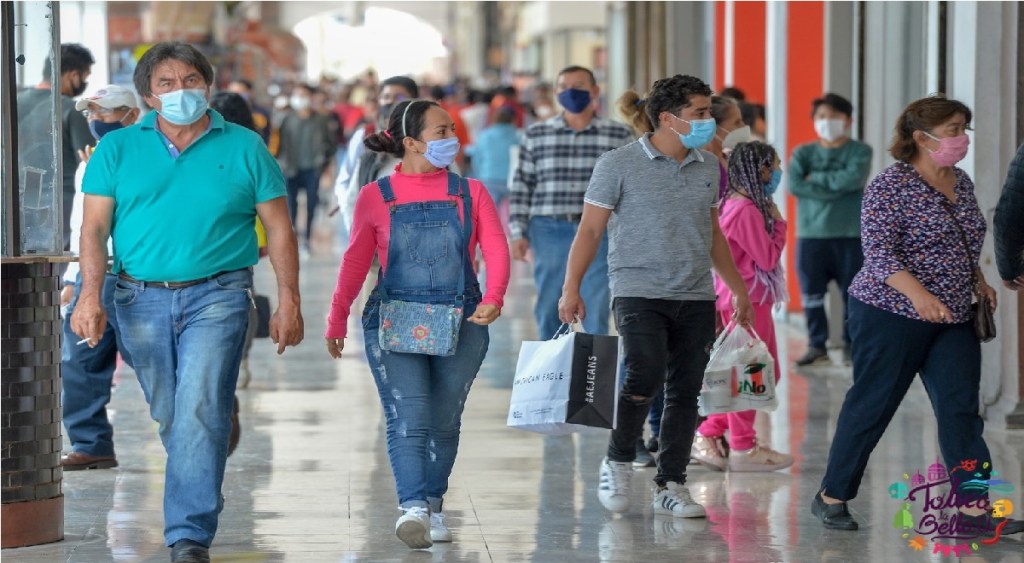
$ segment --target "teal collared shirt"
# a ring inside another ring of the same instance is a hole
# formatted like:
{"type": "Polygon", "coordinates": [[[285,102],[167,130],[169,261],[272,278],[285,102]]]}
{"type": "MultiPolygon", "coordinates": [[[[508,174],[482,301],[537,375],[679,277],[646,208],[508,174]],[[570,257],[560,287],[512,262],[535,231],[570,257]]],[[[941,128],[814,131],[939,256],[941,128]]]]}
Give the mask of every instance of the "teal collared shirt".
{"type": "Polygon", "coordinates": [[[157,130],[156,111],[148,113],[139,124],[106,134],[86,167],[82,188],[84,194],[114,198],[114,207],[111,233],[114,251],[114,273],[124,272],[137,279],[149,281],[187,281],[254,265],[259,258],[255,229],[256,205],[285,195],[285,184],[280,168],[257,133],[226,121],[215,110],[208,110],[210,125],[207,131],[188,146],[175,158],[168,152],[163,135],[157,130]]]}

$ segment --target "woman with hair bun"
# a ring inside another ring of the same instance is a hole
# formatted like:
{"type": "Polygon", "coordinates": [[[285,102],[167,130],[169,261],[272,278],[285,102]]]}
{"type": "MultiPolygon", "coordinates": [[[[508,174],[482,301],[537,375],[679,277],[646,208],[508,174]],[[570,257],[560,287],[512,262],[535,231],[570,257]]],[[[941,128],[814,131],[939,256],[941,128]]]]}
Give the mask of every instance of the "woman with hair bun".
{"type": "Polygon", "coordinates": [[[387,421],[388,452],[396,484],[400,514],[394,533],[412,549],[427,549],[434,542],[451,542],[452,534],[445,524],[443,501],[458,448],[461,419],[468,393],[489,345],[488,325],[499,317],[510,272],[508,244],[496,208],[485,187],[478,180],[466,180],[446,170],[458,154],[459,144],[451,117],[435,102],[417,99],[400,103],[391,113],[387,128],[364,139],[365,148],[402,158],[392,174],[362,188],[356,202],[350,245],[344,255],[330,310],[325,337],[328,353],[337,360],[342,355],[351,305],[361,291],[375,254],[380,263],[380,274],[362,314],[365,350],[387,421]],[[461,303],[463,315],[453,356],[389,351],[380,345],[382,290],[385,301],[398,295],[405,302],[448,305],[461,303]],[[487,271],[486,291],[482,293],[472,262],[479,245],[487,271]]]}

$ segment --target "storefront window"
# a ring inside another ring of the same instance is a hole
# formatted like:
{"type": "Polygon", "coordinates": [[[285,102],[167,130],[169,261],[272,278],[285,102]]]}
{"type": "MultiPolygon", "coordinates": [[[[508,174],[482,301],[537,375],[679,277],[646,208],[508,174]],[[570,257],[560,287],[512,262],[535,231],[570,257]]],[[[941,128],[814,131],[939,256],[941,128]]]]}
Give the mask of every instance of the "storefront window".
{"type": "Polygon", "coordinates": [[[61,158],[61,138],[59,61],[53,65],[55,49],[59,49],[59,12],[56,2],[4,2],[2,28],[4,40],[0,49],[0,62],[4,83],[4,107],[12,107],[18,120],[5,119],[4,123],[15,135],[5,134],[4,140],[16,138],[3,152],[5,174],[3,190],[4,256],[25,255],[60,255],[63,250],[63,188],[61,158]],[[10,220],[15,213],[18,219],[16,233],[10,220]],[[9,86],[12,76],[16,92],[11,92],[9,86]]]}

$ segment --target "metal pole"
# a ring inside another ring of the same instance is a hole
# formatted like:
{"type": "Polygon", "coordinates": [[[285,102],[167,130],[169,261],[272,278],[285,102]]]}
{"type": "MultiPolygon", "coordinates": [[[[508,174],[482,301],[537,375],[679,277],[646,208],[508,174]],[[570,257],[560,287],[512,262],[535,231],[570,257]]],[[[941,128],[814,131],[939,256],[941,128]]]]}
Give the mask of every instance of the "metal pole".
{"type": "Polygon", "coordinates": [[[17,112],[15,68],[14,33],[14,2],[1,2],[0,7],[0,41],[2,41],[2,57],[0,61],[0,113],[0,138],[4,147],[9,147],[2,154],[3,198],[4,234],[2,256],[21,256],[20,193],[19,184],[17,112]]]}

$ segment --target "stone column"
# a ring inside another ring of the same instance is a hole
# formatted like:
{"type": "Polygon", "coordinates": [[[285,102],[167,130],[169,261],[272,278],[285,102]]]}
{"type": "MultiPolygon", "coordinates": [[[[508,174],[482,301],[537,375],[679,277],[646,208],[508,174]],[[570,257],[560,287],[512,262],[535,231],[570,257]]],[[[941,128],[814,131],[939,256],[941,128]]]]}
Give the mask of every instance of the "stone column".
{"type": "Polygon", "coordinates": [[[0,428],[2,439],[2,536],[0,548],[11,548],[60,541],[64,535],[61,455],[62,443],[61,374],[61,334],[59,264],[40,258],[5,258],[0,266],[0,320],[0,379],[2,384],[0,428]]]}

